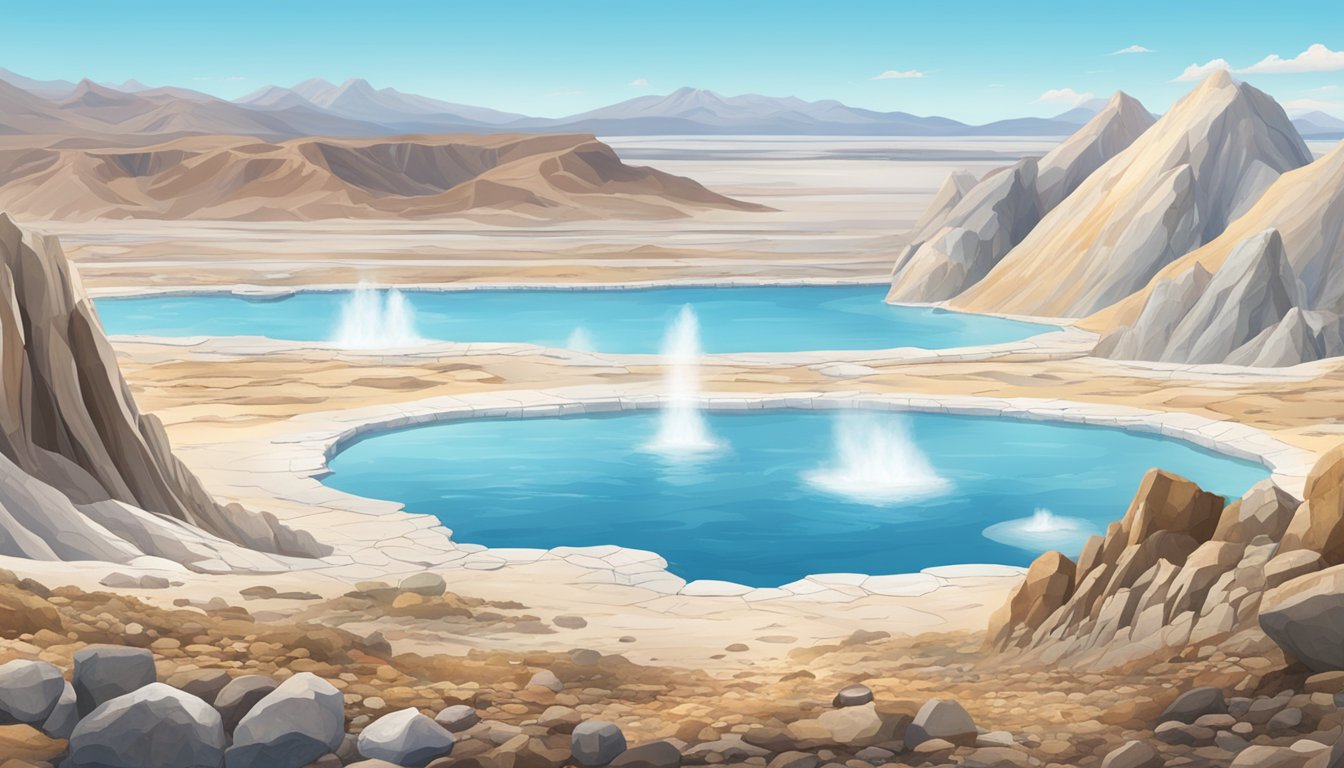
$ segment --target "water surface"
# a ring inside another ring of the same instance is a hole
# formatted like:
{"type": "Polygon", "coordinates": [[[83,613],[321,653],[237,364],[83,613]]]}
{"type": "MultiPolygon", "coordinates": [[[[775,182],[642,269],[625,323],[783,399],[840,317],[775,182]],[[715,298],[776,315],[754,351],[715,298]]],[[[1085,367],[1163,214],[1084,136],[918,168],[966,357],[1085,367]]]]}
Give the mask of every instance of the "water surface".
{"type": "Polygon", "coordinates": [[[867,349],[910,347],[937,349],[1010,342],[1055,329],[1051,326],[926,308],[884,305],[885,286],[769,286],[757,287],[673,288],[621,290],[543,290],[403,291],[381,299],[352,292],[303,292],[281,299],[260,300],[228,295],[154,296],[98,299],[97,310],[108,333],[174,337],[251,335],[298,341],[344,341],[353,348],[369,348],[372,339],[385,339],[397,346],[419,339],[464,342],[521,342],[615,353],[656,353],[662,335],[684,305],[692,305],[700,318],[703,348],[707,353],[867,349]]]}
{"type": "Polygon", "coordinates": [[[645,411],[607,416],[459,421],[386,433],[355,443],[334,457],[326,484],[357,495],[400,501],[411,511],[436,515],[460,541],[499,547],[547,547],[613,544],[655,551],[667,558],[671,571],[687,579],[721,579],[757,586],[777,586],[814,572],[908,573],[932,566],[967,563],[1026,565],[1046,548],[1077,555],[1084,539],[1122,517],[1145,471],[1155,465],[1188,477],[1221,494],[1238,495],[1269,474],[1268,469],[1165,438],[1090,426],[937,414],[849,413],[781,410],[749,413],[709,412],[695,451],[664,450],[659,412],[645,411]]]}

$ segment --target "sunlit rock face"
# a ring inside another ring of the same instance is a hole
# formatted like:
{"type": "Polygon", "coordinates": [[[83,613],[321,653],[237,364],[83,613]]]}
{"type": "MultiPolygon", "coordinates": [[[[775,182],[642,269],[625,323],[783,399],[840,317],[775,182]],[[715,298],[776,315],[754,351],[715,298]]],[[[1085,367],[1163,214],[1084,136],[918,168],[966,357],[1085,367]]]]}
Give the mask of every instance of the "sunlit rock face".
{"type": "Polygon", "coordinates": [[[0,426],[0,553],[37,559],[126,561],[141,555],[156,555],[205,570],[284,568],[277,555],[307,557],[326,553],[309,535],[289,529],[270,515],[217,504],[173,454],[160,421],[138,411],[93,309],[56,240],[21,230],[6,216],[0,215],[0,426]]]}
{"type": "Polygon", "coordinates": [[[896,260],[888,301],[897,302],[936,302],[953,298],[983,279],[1011,249],[1023,240],[1046,214],[1073,192],[1098,167],[1133,143],[1154,121],[1138,101],[1118,91],[1094,117],[1067,140],[1038,161],[1030,158],[986,175],[978,183],[964,171],[950,176],[914,229],[910,242],[896,260]]]}
{"type": "Polygon", "coordinates": [[[1042,220],[986,277],[951,302],[962,310],[1080,318],[1096,312],[1144,288],[1162,268],[1221,235],[1233,221],[1245,214],[1280,175],[1311,163],[1312,156],[1283,110],[1271,97],[1244,83],[1235,83],[1225,71],[1211,75],[1130,145],[1095,170],[1042,220]]]}

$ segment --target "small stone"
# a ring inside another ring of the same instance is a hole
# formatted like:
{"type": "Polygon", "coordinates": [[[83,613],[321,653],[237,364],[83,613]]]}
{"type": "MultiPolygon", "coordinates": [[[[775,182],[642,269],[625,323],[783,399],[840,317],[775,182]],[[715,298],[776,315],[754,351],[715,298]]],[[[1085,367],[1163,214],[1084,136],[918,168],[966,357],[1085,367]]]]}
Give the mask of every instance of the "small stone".
{"type": "Polygon", "coordinates": [[[548,729],[551,733],[571,733],[583,719],[579,712],[573,708],[556,705],[548,708],[538,717],[537,724],[548,729]]]}
{"type": "Polygon", "coordinates": [[[1131,740],[1108,753],[1102,761],[1101,768],[1162,768],[1164,760],[1151,746],[1141,741],[1131,740]]]}
{"type": "Polygon", "coordinates": [[[1213,730],[1204,727],[1173,720],[1162,723],[1154,729],[1154,737],[1160,741],[1169,744],[1193,746],[1211,744],[1215,735],[1213,730]]]}
{"type": "Polygon", "coordinates": [[[725,647],[724,651],[733,652],[744,652],[749,650],[749,646],[743,643],[732,643],[725,647]]]}
{"type": "Polygon", "coordinates": [[[457,733],[468,729],[480,722],[480,718],[475,708],[468,705],[453,705],[443,709],[436,715],[435,720],[450,732],[457,733]]]}
{"type": "Polygon", "coordinates": [[[818,768],[821,763],[820,758],[813,754],[799,751],[787,751],[778,755],[768,763],[768,768],[818,768]]]}
{"type": "Polygon", "coordinates": [[[926,702],[920,709],[911,723],[906,729],[905,740],[907,747],[914,747],[929,739],[939,739],[955,744],[973,744],[978,732],[971,716],[958,702],[951,700],[932,699],[926,702]]]}
{"type": "Polygon", "coordinates": [[[555,692],[563,691],[564,685],[554,673],[548,670],[543,670],[534,674],[527,684],[527,687],[539,687],[548,689],[555,692]]]}
{"type": "Polygon", "coordinates": [[[428,597],[439,597],[445,594],[447,586],[443,577],[435,573],[423,572],[405,578],[397,585],[400,591],[413,593],[428,597]]]}
{"type": "Polygon", "coordinates": [[[553,623],[558,627],[566,629],[581,629],[587,626],[588,622],[583,617],[575,615],[560,615],[553,618],[553,623]]]}
{"type": "MultiPolygon", "coordinates": [[[[676,746],[666,741],[657,741],[631,748],[622,753],[612,760],[610,764],[611,768],[679,768],[681,764],[681,754],[676,746]]],[[[799,768],[810,768],[803,766],[799,768]]]]}
{"type": "Polygon", "coordinates": [[[873,691],[865,685],[854,684],[841,689],[833,699],[833,707],[845,707],[862,705],[874,701],[873,691]]]}
{"type": "Polygon", "coordinates": [[[1280,736],[1293,732],[1302,724],[1303,718],[1302,710],[1294,707],[1282,709],[1269,720],[1267,727],[1271,735],[1280,736]]]}
{"type": "Polygon", "coordinates": [[[1162,713],[1158,718],[1159,722],[1176,721],[1183,723],[1194,723],[1200,716],[1208,714],[1221,714],[1227,712],[1227,705],[1222,691],[1214,687],[1198,687],[1180,694],[1162,713]]]}
{"type": "Polygon", "coordinates": [[[363,757],[386,760],[398,765],[421,767],[434,759],[448,756],[451,752],[455,741],[452,734],[432,719],[422,714],[416,708],[408,708],[381,717],[365,728],[358,737],[358,750],[363,757]]]}

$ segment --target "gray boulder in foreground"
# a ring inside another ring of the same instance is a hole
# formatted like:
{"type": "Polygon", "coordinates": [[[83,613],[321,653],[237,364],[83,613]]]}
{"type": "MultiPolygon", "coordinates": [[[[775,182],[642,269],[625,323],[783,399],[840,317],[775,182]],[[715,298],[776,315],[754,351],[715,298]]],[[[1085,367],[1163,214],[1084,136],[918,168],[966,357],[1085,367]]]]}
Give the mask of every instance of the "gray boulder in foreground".
{"type": "Polygon", "coordinates": [[[627,745],[623,732],[615,724],[603,721],[590,720],[582,723],[575,728],[571,737],[571,749],[575,763],[586,768],[597,768],[608,765],[618,756],[626,751],[627,745]]]}
{"type": "Polygon", "coordinates": [[[61,671],[53,665],[42,661],[14,660],[0,666],[0,725],[26,724],[35,726],[45,722],[58,704],[66,684],[61,671]]]}
{"type": "Polygon", "coordinates": [[[359,735],[357,744],[359,753],[364,757],[385,760],[395,764],[417,768],[437,758],[449,755],[454,745],[454,736],[436,721],[422,714],[416,708],[408,708],[381,717],[366,727],[359,735]]]}
{"type": "Polygon", "coordinates": [[[69,742],[69,757],[62,765],[66,768],[219,768],[224,758],[225,736],[219,714],[202,700],[165,684],[154,683],[102,704],[76,726],[69,742]]]}
{"type": "Polygon", "coordinates": [[[124,646],[89,646],[74,653],[74,666],[72,684],[76,692],[78,709],[81,716],[86,715],[102,704],[120,696],[130,693],[155,682],[157,678],[153,655],[149,650],[124,646]]]}
{"type": "Polygon", "coordinates": [[[233,734],[233,745],[227,750],[225,765],[229,768],[300,768],[340,747],[344,736],[344,700],[342,694],[327,682],[310,673],[299,673],[288,679],[258,702],[240,721],[233,734]]]}
{"type": "Polygon", "coordinates": [[[967,711],[957,702],[952,700],[933,699],[926,702],[917,713],[914,719],[907,728],[904,740],[907,748],[913,748],[926,741],[940,739],[953,744],[973,744],[978,732],[973,720],[967,711]]]}
{"type": "Polygon", "coordinates": [[[1297,659],[1314,672],[1344,670],[1344,564],[1295,578],[1267,592],[1262,600],[1259,621],[1264,632],[1290,656],[1297,659]]]}

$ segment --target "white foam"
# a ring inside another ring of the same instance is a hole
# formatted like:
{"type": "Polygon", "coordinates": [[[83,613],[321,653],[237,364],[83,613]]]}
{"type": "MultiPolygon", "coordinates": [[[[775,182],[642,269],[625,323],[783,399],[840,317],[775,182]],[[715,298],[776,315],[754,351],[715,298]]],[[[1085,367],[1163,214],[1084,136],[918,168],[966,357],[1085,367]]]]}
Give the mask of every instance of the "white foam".
{"type": "Polygon", "coordinates": [[[1071,553],[1080,551],[1087,538],[1093,534],[1092,526],[1084,519],[1056,515],[1048,509],[1037,508],[1032,516],[1004,521],[987,527],[982,533],[985,537],[997,542],[1022,549],[1038,552],[1056,549],[1071,553]]]}
{"type": "Polygon", "coordinates": [[[953,485],[938,473],[913,440],[903,421],[856,411],[841,413],[835,421],[833,459],[831,464],[804,473],[804,481],[818,490],[868,504],[885,505],[945,495],[953,485]]]}
{"type": "Polygon", "coordinates": [[[339,323],[333,337],[333,342],[342,348],[363,350],[403,348],[423,345],[426,341],[416,333],[413,306],[398,289],[383,291],[361,284],[343,304],[339,323]]]}

